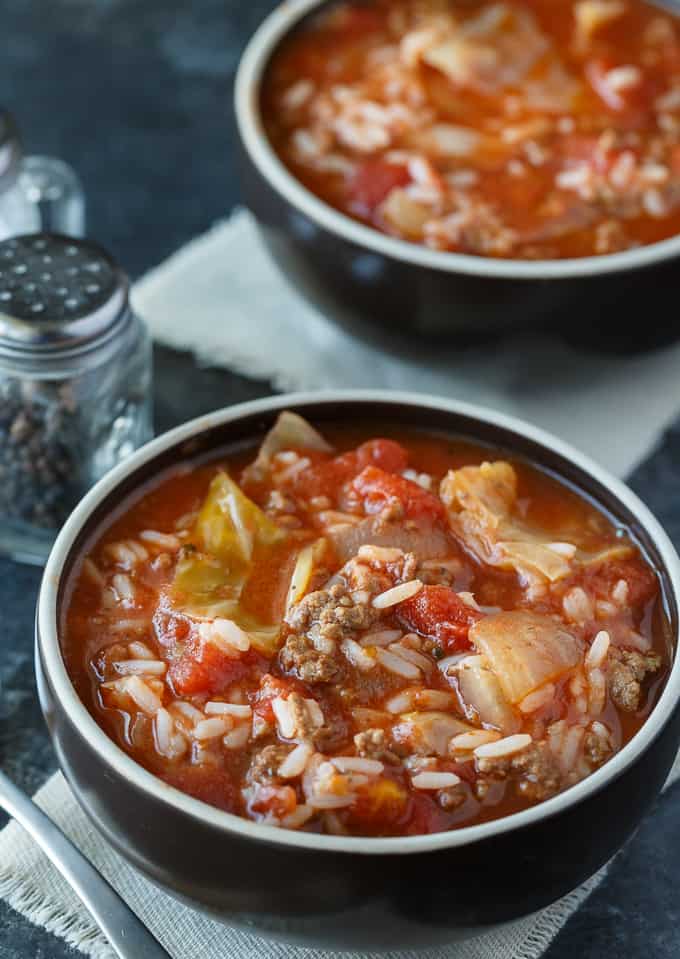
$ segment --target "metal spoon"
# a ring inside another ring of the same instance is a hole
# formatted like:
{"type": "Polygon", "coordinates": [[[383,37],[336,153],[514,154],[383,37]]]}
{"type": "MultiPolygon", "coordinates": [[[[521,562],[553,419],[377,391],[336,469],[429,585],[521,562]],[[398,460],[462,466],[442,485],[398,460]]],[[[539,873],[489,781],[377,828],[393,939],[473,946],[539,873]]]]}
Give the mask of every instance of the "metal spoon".
{"type": "Polygon", "coordinates": [[[171,957],[123,900],[52,821],[0,771],[0,806],[28,832],[75,891],[105,934],[119,959],[171,959],[171,957]]]}

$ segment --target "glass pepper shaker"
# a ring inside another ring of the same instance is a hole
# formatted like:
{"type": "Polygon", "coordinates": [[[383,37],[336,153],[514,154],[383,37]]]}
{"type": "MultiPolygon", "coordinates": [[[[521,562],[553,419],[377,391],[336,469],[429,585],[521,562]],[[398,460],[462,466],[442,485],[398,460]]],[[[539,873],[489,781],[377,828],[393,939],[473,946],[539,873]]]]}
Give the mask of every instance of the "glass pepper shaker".
{"type": "Polygon", "coordinates": [[[59,528],[81,496],[97,479],[152,436],[151,346],[146,327],[128,304],[128,280],[106,252],[92,243],[54,234],[33,234],[0,241],[0,552],[31,563],[43,561],[59,528]]]}
{"type": "Polygon", "coordinates": [[[0,239],[42,230],[66,234],[76,237],[84,234],[85,205],[82,187],[74,171],[60,159],[43,156],[24,156],[16,125],[10,113],[0,108],[0,239]]]}

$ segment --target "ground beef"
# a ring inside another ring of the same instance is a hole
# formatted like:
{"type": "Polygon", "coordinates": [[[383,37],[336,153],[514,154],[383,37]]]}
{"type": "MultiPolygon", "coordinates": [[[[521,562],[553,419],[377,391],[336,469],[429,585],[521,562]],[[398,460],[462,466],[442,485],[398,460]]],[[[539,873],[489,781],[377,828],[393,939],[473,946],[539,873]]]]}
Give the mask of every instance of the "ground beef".
{"type": "Polygon", "coordinates": [[[511,780],[516,784],[517,791],[525,798],[531,801],[541,801],[557,793],[560,788],[560,771],[547,743],[533,743],[525,749],[507,758],[478,758],[475,763],[477,772],[488,779],[496,781],[511,780]]]}
{"type": "Polygon", "coordinates": [[[279,745],[269,745],[253,755],[247,775],[248,783],[253,784],[269,785],[274,784],[279,784],[283,781],[278,774],[278,769],[291,750],[289,746],[279,745]]]}
{"type": "Polygon", "coordinates": [[[417,578],[426,585],[442,585],[453,589],[456,579],[456,575],[459,570],[453,570],[447,565],[440,565],[431,561],[426,565],[419,565],[413,578],[417,578]]]}
{"type": "Polygon", "coordinates": [[[337,682],[342,679],[344,670],[342,664],[332,655],[318,651],[307,637],[295,633],[289,635],[279,654],[280,665],[284,672],[295,676],[304,682],[313,683],[324,683],[337,682]]]}
{"type": "Polygon", "coordinates": [[[640,708],[641,685],[647,675],[657,671],[661,664],[661,657],[655,653],[642,654],[638,651],[614,648],[609,650],[609,666],[607,672],[608,687],[610,696],[615,705],[625,711],[634,712],[640,708]]]}
{"type": "Polygon", "coordinates": [[[399,763],[399,758],[390,748],[390,740],[386,731],[380,728],[373,728],[357,733],[354,737],[354,742],[358,755],[364,758],[373,759],[390,763],[399,763]]]}
{"type": "Polygon", "coordinates": [[[287,619],[288,625],[298,633],[307,634],[316,626],[319,636],[325,640],[339,641],[351,637],[355,633],[369,628],[377,622],[380,614],[368,604],[355,603],[343,584],[335,584],[329,589],[318,590],[305,596],[288,614],[287,619]]]}
{"type": "Polygon", "coordinates": [[[295,738],[301,741],[313,741],[315,735],[319,729],[312,717],[304,698],[299,693],[292,693],[287,698],[287,703],[292,713],[295,726],[295,738]]]}
{"type": "Polygon", "coordinates": [[[613,747],[609,736],[601,733],[591,728],[586,733],[584,740],[584,756],[592,768],[596,768],[603,764],[613,753],[613,747]]]}

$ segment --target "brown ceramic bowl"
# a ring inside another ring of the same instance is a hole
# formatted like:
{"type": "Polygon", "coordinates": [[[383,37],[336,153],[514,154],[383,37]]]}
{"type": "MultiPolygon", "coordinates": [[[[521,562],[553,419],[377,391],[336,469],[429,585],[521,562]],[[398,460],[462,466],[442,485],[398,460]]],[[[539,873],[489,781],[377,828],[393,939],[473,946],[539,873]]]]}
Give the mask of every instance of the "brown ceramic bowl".
{"type": "Polygon", "coordinates": [[[100,728],[76,693],[63,662],[59,627],[69,574],[98,530],[127,499],[166,468],[258,440],[284,408],[295,410],[317,424],[380,419],[452,434],[497,447],[550,471],[585,494],[633,533],[660,576],[673,636],[677,639],[680,595],[680,561],[663,529],[634,494],[593,462],[548,434],[510,417],[456,402],[411,394],[351,391],[275,397],[229,408],[188,423],[152,441],[101,480],[75,510],[58,537],[47,564],[38,602],[36,669],[41,702],[61,768],[82,808],[113,847],[141,872],[179,898],[228,923],[308,945],[366,950],[425,947],[475,935],[536,911],[569,892],[605,864],[632,833],[660,791],[680,744],[680,663],[675,659],[665,689],[645,725],[615,757],[579,784],[541,804],[508,817],[439,834],[393,838],[340,837],[288,831],[246,820],[219,810],[166,785],[135,762],[100,728]]]}
{"type": "MultiPolygon", "coordinates": [[[[286,0],[265,19],[249,43],[240,62],[235,85],[235,114],[240,141],[244,198],[258,220],[266,246],[287,280],[330,318],[354,332],[394,348],[453,335],[459,340],[525,328],[548,329],[610,349],[657,344],[680,334],[680,325],[671,312],[657,311],[651,321],[639,322],[664,288],[672,296],[680,253],[680,237],[621,253],[575,259],[525,261],[443,252],[391,237],[338,212],[304,187],[286,168],[273,149],[263,127],[260,92],[267,66],[282,40],[332,0],[286,0]]],[[[665,0],[664,8],[680,12],[679,0],[665,0]]]]}

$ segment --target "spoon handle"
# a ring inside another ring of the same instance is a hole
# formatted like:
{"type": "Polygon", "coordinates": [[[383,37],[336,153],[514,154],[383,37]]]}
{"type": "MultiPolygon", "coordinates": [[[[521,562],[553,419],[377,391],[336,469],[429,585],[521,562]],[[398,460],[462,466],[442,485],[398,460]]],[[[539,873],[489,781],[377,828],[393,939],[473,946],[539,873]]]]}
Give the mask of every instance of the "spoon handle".
{"type": "Polygon", "coordinates": [[[0,771],[0,806],[28,832],[75,891],[105,934],[119,959],[172,959],[167,952],[109,884],[50,819],[0,771]]]}

